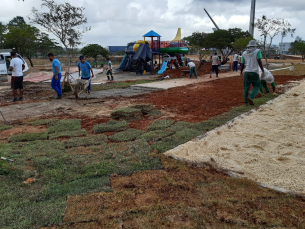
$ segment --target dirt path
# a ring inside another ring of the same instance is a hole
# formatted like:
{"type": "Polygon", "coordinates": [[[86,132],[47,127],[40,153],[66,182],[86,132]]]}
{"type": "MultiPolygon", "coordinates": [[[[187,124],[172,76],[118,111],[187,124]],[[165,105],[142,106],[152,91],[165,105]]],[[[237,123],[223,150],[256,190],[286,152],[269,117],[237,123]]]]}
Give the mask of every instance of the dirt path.
{"type": "Polygon", "coordinates": [[[206,137],[197,142],[190,142],[180,146],[164,154],[180,160],[184,160],[194,162],[209,162],[220,168],[229,170],[238,171],[238,175],[272,186],[282,188],[305,195],[305,153],[304,149],[305,129],[305,107],[304,103],[305,93],[305,80],[302,83],[285,94],[281,96],[272,102],[263,106],[258,110],[230,124],[223,126],[208,133],[206,137]]]}

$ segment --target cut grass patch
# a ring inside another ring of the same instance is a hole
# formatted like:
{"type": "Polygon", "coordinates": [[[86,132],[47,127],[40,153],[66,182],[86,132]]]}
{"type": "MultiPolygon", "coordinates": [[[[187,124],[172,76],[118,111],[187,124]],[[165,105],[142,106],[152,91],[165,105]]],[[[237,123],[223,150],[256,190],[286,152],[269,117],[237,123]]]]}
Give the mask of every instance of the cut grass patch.
{"type": "Polygon", "coordinates": [[[46,140],[48,137],[48,132],[43,132],[45,133],[26,133],[17,135],[13,135],[8,138],[8,142],[16,142],[31,141],[42,140],[46,140]]]}
{"type": "Polygon", "coordinates": [[[141,119],[143,114],[142,113],[140,109],[139,109],[128,107],[124,108],[121,109],[117,110],[116,110],[111,113],[111,118],[116,119],[124,120],[128,121],[132,121],[139,120],[141,119]]]}
{"type": "Polygon", "coordinates": [[[146,132],[146,131],[135,129],[128,129],[128,130],[114,134],[114,135],[109,136],[109,139],[119,142],[130,141],[134,140],[139,136],[146,132]]]}
{"type": "Polygon", "coordinates": [[[157,131],[152,131],[144,134],[138,137],[138,139],[143,139],[147,141],[158,141],[164,138],[174,134],[175,132],[176,131],[168,130],[155,130],[157,131]]]}
{"type": "Polygon", "coordinates": [[[143,115],[160,116],[162,116],[162,112],[158,110],[157,109],[153,104],[137,104],[132,106],[131,107],[131,108],[140,109],[143,115]]]}
{"type": "Polygon", "coordinates": [[[125,82],[109,83],[101,85],[93,85],[92,87],[92,91],[97,91],[113,89],[123,88],[127,88],[133,85],[141,84],[146,83],[148,83],[153,81],[155,80],[136,80],[138,81],[129,82],[125,82]]]}
{"type": "Polygon", "coordinates": [[[93,145],[99,145],[104,144],[108,142],[107,136],[105,135],[99,134],[101,135],[92,135],[84,137],[78,137],[70,139],[66,141],[64,141],[65,146],[68,147],[88,146],[93,145]]]}
{"type": "Polygon", "coordinates": [[[94,128],[94,132],[96,133],[111,132],[115,132],[124,130],[128,127],[128,123],[124,120],[122,121],[110,120],[109,122],[95,125],[94,128]]]}
{"type": "Polygon", "coordinates": [[[58,120],[54,119],[40,119],[33,121],[30,122],[28,123],[34,126],[36,126],[45,125],[50,126],[56,123],[58,120]]]}
{"type": "Polygon", "coordinates": [[[55,133],[61,132],[68,131],[80,130],[81,128],[81,120],[79,119],[70,119],[66,120],[61,120],[57,122],[53,125],[48,128],[48,131],[50,134],[55,133]]]}
{"type": "Polygon", "coordinates": [[[14,126],[6,125],[0,125],[0,131],[7,130],[8,129],[12,129],[13,127],[14,126]]]}
{"type": "Polygon", "coordinates": [[[57,132],[50,134],[49,135],[49,139],[51,140],[61,137],[74,137],[86,135],[86,133],[87,133],[85,129],[78,129],[80,130],[67,131],[57,132]]]}
{"type": "Polygon", "coordinates": [[[149,126],[148,129],[152,131],[155,130],[160,130],[165,129],[171,126],[175,121],[173,120],[157,120],[149,126]]]}
{"type": "Polygon", "coordinates": [[[197,130],[191,129],[186,129],[182,131],[179,131],[175,134],[171,136],[165,138],[160,141],[156,142],[151,145],[152,149],[154,149],[162,153],[174,148],[189,141],[190,140],[198,136],[202,135],[202,132],[197,130]]]}

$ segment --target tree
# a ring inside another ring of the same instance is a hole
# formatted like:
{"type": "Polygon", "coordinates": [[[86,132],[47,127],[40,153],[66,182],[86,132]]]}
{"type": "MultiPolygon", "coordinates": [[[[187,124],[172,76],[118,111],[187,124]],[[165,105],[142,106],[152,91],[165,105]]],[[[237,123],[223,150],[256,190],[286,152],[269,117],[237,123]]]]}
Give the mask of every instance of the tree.
{"type": "Polygon", "coordinates": [[[27,25],[26,24],[26,23],[23,17],[21,16],[17,16],[13,18],[8,24],[9,27],[16,27],[21,28],[27,25]]]}
{"type": "Polygon", "coordinates": [[[47,7],[50,12],[38,12],[34,7],[32,10],[32,16],[31,21],[41,26],[49,32],[56,36],[59,40],[64,46],[69,57],[69,61],[68,72],[69,72],[71,56],[70,57],[69,48],[74,47],[78,44],[80,44],[82,33],[87,30],[81,31],[77,28],[83,24],[87,23],[87,19],[83,13],[85,7],[75,7],[68,3],[58,4],[53,0],[42,0],[42,7],[47,7]]]}
{"type": "Polygon", "coordinates": [[[82,48],[81,52],[86,58],[90,58],[90,57],[94,59],[97,67],[97,62],[98,56],[108,57],[110,53],[108,53],[110,52],[101,46],[97,44],[90,44],[82,48]]]}
{"type": "Polygon", "coordinates": [[[26,57],[30,62],[30,63],[33,68],[32,56],[35,51],[36,51],[38,38],[40,37],[40,32],[37,28],[22,22],[22,23],[10,25],[8,27],[8,32],[5,36],[7,44],[10,46],[15,48],[19,54],[26,57]]]}
{"type": "Polygon", "coordinates": [[[290,50],[288,50],[292,53],[298,54],[302,56],[302,62],[304,62],[305,56],[305,41],[295,40],[297,41],[295,41],[290,45],[292,46],[290,50]]]}
{"type": "Polygon", "coordinates": [[[189,37],[184,37],[183,40],[185,40],[189,43],[187,44],[193,48],[191,49],[196,51],[195,52],[199,53],[199,59],[201,60],[203,57],[203,53],[202,51],[204,47],[204,43],[205,37],[207,34],[202,32],[195,32],[191,34],[193,35],[187,36],[189,37]]]}
{"type": "Polygon", "coordinates": [[[249,36],[250,37],[243,37],[236,40],[232,43],[232,45],[233,49],[237,51],[237,52],[241,52],[247,48],[247,46],[252,39],[253,41],[253,37],[249,36]]]}
{"type": "Polygon", "coordinates": [[[37,52],[39,52],[44,58],[50,51],[50,49],[55,48],[58,43],[53,40],[55,39],[51,39],[48,34],[44,33],[41,33],[37,41],[37,52]]]}
{"type": "Polygon", "coordinates": [[[267,58],[271,49],[272,42],[275,36],[279,35],[280,34],[284,37],[291,33],[292,38],[296,29],[291,29],[291,24],[283,19],[268,19],[264,14],[262,17],[257,19],[255,25],[255,26],[261,33],[261,35],[263,39],[263,55],[264,55],[267,67],[268,69],[269,64],[267,58]],[[269,41],[266,40],[269,38],[269,41]]]}
{"type": "Polygon", "coordinates": [[[233,43],[237,40],[241,38],[245,38],[250,36],[249,32],[245,32],[238,28],[232,28],[234,29],[224,30],[218,30],[213,33],[209,34],[205,37],[205,41],[204,44],[206,48],[215,48],[220,51],[223,57],[223,59],[225,59],[235,51],[239,51],[233,46],[233,43]]]}
{"type": "Polygon", "coordinates": [[[6,25],[1,22],[0,23],[0,46],[3,50],[4,46],[5,40],[5,34],[7,31],[7,25],[6,25]]]}

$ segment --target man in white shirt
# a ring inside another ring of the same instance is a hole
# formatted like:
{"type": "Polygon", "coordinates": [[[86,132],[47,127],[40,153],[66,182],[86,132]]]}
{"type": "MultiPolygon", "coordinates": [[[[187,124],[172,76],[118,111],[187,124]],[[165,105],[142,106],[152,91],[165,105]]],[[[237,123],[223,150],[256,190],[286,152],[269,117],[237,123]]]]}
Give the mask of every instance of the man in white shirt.
{"type": "Polygon", "coordinates": [[[18,59],[16,52],[11,52],[11,55],[12,59],[10,63],[10,66],[8,70],[12,72],[11,82],[11,86],[13,91],[13,95],[14,99],[13,98],[12,102],[21,101],[23,100],[23,71],[25,67],[24,63],[23,62],[19,57],[18,59]],[[17,90],[19,89],[20,96],[18,100],[17,96],[17,90]]]}
{"type": "Polygon", "coordinates": [[[234,70],[238,71],[238,62],[239,56],[237,53],[234,55],[233,62],[233,71],[236,71],[234,70]]]}
{"type": "Polygon", "coordinates": [[[194,74],[196,79],[197,79],[197,75],[196,68],[195,64],[192,62],[188,62],[188,65],[186,66],[190,67],[190,77],[189,78],[191,79],[194,72],[194,74]]]}
{"type": "Polygon", "coordinates": [[[216,52],[215,51],[214,56],[211,57],[212,65],[212,70],[210,74],[210,78],[212,78],[213,71],[214,72],[216,73],[216,77],[218,78],[218,71],[219,73],[218,68],[219,64],[220,66],[220,61],[219,57],[218,57],[216,52]]]}

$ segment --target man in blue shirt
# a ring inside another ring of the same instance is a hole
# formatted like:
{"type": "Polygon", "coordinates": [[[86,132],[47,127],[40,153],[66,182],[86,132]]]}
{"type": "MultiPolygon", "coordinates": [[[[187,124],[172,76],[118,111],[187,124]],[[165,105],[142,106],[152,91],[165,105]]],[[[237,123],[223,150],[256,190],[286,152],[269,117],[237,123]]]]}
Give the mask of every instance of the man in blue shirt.
{"type": "Polygon", "coordinates": [[[61,99],[62,95],[61,90],[61,65],[58,59],[55,59],[54,54],[52,53],[50,53],[47,55],[49,59],[52,63],[53,77],[51,83],[52,88],[56,91],[57,95],[56,99],[61,99]]]}
{"type": "MultiPolygon", "coordinates": [[[[91,76],[90,75],[90,71],[92,75],[92,78],[94,78],[94,74],[90,64],[86,61],[84,60],[84,56],[80,56],[79,58],[80,62],[78,63],[79,75],[79,77],[80,75],[82,80],[90,80],[91,76]]],[[[91,81],[89,81],[89,84],[88,88],[87,93],[90,93],[91,87],[91,81]]]]}

